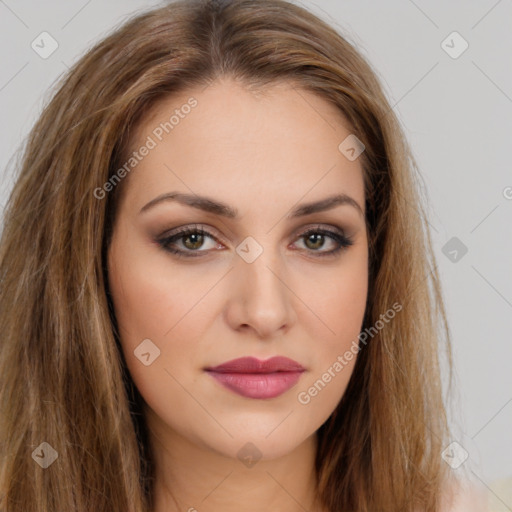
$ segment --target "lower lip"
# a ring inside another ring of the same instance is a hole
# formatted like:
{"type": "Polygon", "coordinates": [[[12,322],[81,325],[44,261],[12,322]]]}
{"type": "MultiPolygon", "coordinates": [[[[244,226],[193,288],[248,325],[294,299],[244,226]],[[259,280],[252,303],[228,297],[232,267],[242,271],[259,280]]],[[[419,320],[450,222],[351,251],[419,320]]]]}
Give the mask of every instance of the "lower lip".
{"type": "Polygon", "coordinates": [[[282,372],[253,374],[231,373],[223,373],[212,371],[208,371],[209,374],[225,387],[242,396],[250,398],[259,399],[273,398],[278,396],[287,391],[297,383],[302,373],[298,371],[294,372],[282,372]]]}

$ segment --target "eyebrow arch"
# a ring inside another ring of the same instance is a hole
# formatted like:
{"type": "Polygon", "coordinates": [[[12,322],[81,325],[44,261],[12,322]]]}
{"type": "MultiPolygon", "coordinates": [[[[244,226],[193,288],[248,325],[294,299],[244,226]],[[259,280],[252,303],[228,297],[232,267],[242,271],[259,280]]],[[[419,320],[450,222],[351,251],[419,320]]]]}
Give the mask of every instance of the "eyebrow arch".
{"type": "MultiPolygon", "coordinates": [[[[194,194],[189,194],[177,192],[169,192],[156,197],[141,208],[139,214],[144,212],[163,202],[175,201],[185,205],[224,217],[234,219],[238,218],[238,210],[226,204],[207,197],[194,194]]],[[[339,205],[349,205],[355,208],[364,219],[364,213],[360,205],[351,197],[343,193],[341,194],[333,195],[318,201],[303,204],[296,207],[286,216],[288,219],[304,216],[331,209],[339,205]]]]}

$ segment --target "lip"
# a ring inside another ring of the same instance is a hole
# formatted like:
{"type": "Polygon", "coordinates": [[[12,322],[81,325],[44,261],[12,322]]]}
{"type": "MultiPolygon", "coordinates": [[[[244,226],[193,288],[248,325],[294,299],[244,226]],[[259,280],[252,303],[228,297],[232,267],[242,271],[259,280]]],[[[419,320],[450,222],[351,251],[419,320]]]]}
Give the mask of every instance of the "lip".
{"type": "Polygon", "coordinates": [[[242,396],[257,399],[274,398],[284,393],[296,384],[305,370],[298,362],[282,356],[277,356],[263,361],[253,357],[246,357],[235,359],[214,367],[205,368],[205,371],[218,381],[221,385],[242,396]]]}
{"type": "Polygon", "coordinates": [[[297,362],[284,356],[276,356],[266,360],[260,360],[254,357],[244,357],[231,360],[214,367],[207,367],[205,371],[213,371],[219,373],[262,373],[285,372],[291,372],[304,371],[304,368],[297,362]]]}

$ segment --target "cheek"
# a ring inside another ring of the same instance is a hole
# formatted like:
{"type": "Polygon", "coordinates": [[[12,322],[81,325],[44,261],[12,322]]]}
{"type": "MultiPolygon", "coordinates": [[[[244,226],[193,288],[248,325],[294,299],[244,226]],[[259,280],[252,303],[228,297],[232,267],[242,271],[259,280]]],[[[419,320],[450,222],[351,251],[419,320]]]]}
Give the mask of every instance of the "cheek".
{"type": "MultiPolygon", "coordinates": [[[[342,397],[352,374],[358,354],[359,338],[363,322],[367,298],[368,284],[367,261],[365,254],[361,253],[347,261],[345,266],[341,265],[333,278],[332,271],[325,279],[317,280],[318,287],[310,287],[310,292],[307,296],[307,306],[314,314],[304,310],[304,318],[311,319],[302,326],[309,330],[309,338],[315,341],[315,348],[311,362],[312,372],[297,391],[297,402],[314,417],[326,419],[342,397]]],[[[307,283],[311,285],[308,278],[307,283]]]]}
{"type": "Polygon", "coordinates": [[[201,355],[200,344],[203,325],[209,321],[201,299],[212,286],[208,279],[202,278],[191,279],[191,273],[175,271],[171,276],[169,269],[157,264],[148,264],[147,255],[145,261],[139,260],[133,252],[127,260],[118,259],[109,277],[120,334],[120,341],[129,373],[145,402],[169,425],[179,429],[180,421],[185,421],[183,428],[191,428],[186,419],[203,417],[204,413],[183,389],[190,389],[201,365],[201,355]],[[175,413],[176,409],[180,411],[179,418],[175,413]]]}
{"type": "Polygon", "coordinates": [[[135,348],[134,344],[140,343],[143,339],[150,338],[158,344],[162,343],[190,321],[191,314],[212,285],[211,280],[192,266],[180,266],[172,261],[171,256],[161,249],[125,234],[129,229],[122,225],[118,231],[118,237],[113,243],[109,257],[109,283],[116,315],[123,343],[128,348],[135,348]]]}
{"type": "Polygon", "coordinates": [[[303,300],[305,307],[303,314],[303,327],[309,329],[311,339],[322,341],[318,345],[318,353],[323,356],[332,356],[333,351],[343,350],[352,340],[356,339],[362,326],[366,305],[368,289],[368,279],[367,258],[365,252],[361,250],[346,254],[346,258],[339,263],[336,268],[328,268],[319,273],[317,269],[312,273],[306,269],[300,272],[301,278],[295,282],[298,294],[303,300]]]}
{"type": "Polygon", "coordinates": [[[198,345],[203,327],[209,320],[202,303],[212,285],[212,280],[191,270],[179,270],[170,264],[165,254],[148,257],[147,252],[137,251],[133,245],[119,243],[111,254],[109,269],[109,285],[120,335],[120,341],[127,365],[132,377],[142,394],[153,394],[162,388],[162,382],[167,382],[170,378],[166,370],[179,379],[194,366],[200,366],[198,345]]]}
{"type": "Polygon", "coordinates": [[[332,323],[331,328],[336,332],[336,336],[342,335],[347,331],[353,331],[354,326],[360,327],[362,320],[366,303],[367,295],[367,275],[364,268],[354,272],[343,272],[339,279],[333,279],[327,284],[324,289],[326,297],[324,305],[326,313],[332,323]]]}

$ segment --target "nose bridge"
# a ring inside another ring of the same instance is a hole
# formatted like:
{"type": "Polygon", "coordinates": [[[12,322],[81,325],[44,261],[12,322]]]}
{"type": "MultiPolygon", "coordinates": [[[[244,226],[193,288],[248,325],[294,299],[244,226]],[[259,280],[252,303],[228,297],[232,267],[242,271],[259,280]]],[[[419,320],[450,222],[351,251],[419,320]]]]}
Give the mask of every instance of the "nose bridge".
{"type": "Polygon", "coordinates": [[[285,299],[286,294],[283,289],[284,288],[283,278],[279,279],[278,275],[283,273],[283,267],[281,264],[279,252],[277,248],[271,246],[268,236],[266,241],[257,242],[253,237],[247,237],[237,248],[237,252],[239,259],[236,264],[237,272],[245,285],[244,292],[248,292],[254,295],[266,298],[268,300],[274,298],[285,299]]]}
{"type": "MultiPolygon", "coordinates": [[[[268,243],[256,241],[253,237],[247,237],[237,248],[237,259],[232,277],[235,281],[235,293],[233,298],[241,315],[236,317],[238,323],[250,325],[260,333],[275,330],[289,324],[292,320],[292,306],[290,302],[290,292],[286,284],[286,275],[285,268],[282,263],[278,248],[268,243]]],[[[267,242],[271,237],[267,237],[267,242]]]]}

